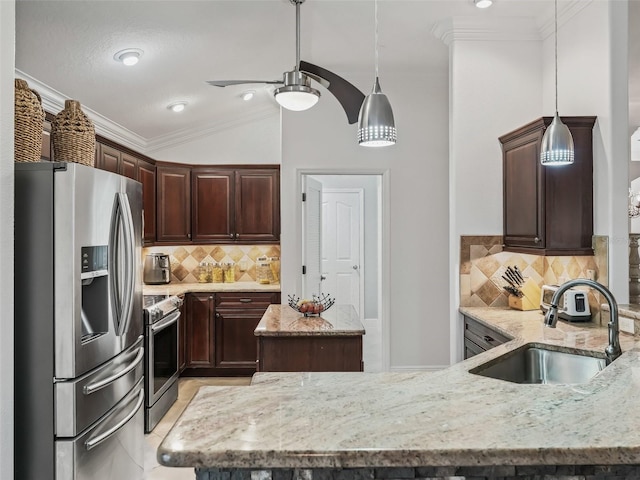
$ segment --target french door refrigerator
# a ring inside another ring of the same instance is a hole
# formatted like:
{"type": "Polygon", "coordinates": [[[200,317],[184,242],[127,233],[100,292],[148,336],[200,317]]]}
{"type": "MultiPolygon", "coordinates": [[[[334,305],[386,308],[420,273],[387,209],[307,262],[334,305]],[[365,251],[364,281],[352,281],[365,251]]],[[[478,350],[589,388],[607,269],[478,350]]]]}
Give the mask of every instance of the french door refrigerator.
{"type": "Polygon", "coordinates": [[[144,408],[141,258],[142,216],[141,183],[78,163],[15,163],[15,458],[16,478],[23,480],[135,480],[143,477],[144,408]]]}

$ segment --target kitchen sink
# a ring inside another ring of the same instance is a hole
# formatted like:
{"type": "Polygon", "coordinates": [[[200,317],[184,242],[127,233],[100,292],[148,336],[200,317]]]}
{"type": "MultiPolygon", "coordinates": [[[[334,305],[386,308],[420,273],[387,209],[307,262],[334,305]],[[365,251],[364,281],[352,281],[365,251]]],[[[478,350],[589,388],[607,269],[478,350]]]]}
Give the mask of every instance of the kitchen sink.
{"type": "Polygon", "coordinates": [[[470,370],[470,373],[520,384],[579,384],[587,382],[606,367],[606,359],[602,356],[591,352],[569,353],[557,350],[550,346],[537,344],[527,344],[470,370]]]}

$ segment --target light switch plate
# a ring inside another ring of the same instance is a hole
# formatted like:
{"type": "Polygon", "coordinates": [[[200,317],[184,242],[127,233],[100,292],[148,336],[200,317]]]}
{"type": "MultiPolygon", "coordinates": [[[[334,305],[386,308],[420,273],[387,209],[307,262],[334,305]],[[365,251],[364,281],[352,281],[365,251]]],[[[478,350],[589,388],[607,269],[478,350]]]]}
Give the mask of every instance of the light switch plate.
{"type": "Polygon", "coordinates": [[[619,319],[619,326],[620,330],[627,333],[634,334],[634,323],[633,319],[625,317],[620,316],[619,319]]]}

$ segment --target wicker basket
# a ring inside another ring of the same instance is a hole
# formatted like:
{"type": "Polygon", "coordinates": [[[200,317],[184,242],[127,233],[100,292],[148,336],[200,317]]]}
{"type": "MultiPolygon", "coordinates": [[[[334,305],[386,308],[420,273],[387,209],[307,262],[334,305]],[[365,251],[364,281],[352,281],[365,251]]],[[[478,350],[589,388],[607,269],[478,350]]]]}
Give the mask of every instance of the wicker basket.
{"type": "Polygon", "coordinates": [[[41,158],[43,130],[44,112],[41,105],[41,101],[40,97],[36,91],[30,89],[26,81],[21,79],[15,79],[15,103],[14,126],[14,156],[16,162],[38,162],[41,158]]]}
{"type": "Polygon", "coordinates": [[[56,115],[52,123],[51,135],[53,144],[54,158],[58,161],[74,162],[90,166],[94,166],[95,158],[95,129],[93,124],[89,118],[83,113],[79,102],[74,100],[66,100],[64,109],[56,115]]]}

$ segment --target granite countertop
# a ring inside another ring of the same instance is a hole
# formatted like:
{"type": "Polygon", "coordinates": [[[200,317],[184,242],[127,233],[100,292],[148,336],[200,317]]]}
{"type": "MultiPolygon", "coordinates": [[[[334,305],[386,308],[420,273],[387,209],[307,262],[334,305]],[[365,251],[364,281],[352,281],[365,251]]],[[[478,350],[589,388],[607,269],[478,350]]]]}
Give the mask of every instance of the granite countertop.
{"type": "Polygon", "coordinates": [[[325,311],[318,317],[306,317],[288,305],[278,305],[273,304],[268,307],[253,334],[257,336],[360,336],[365,333],[364,328],[353,306],[349,305],[336,305],[325,311]]]}
{"type": "Polygon", "coordinates": [[[172,283],[160,285],[143,285],[143,295],[176,295],[194,292],[280,292],[280,284],[260,284],[256,282],[236,282],[232,283],[172,283]]]}
{"type": "Polygon", "coordinates": [[[602,352],[607,342],[607,329],[593,324],[570,325],[559,321],[557,329],[544,328],[540,312],[520,312],[503,308],[462,308],[461,312],[497,329],[514,340],[437,372],[377,373],[257,373],[250,387],[202,387],[158,448],[158,462],[170,466],[237,468],[310,468],[395,467],[465,465],[595,465],[640,464],[640,338],[621,334],[623,355],[587,383],[579,385],[522,385],[470,374],[469,370],[528,342],[552,343],[570,350],[583,349],[602,352]]]}

